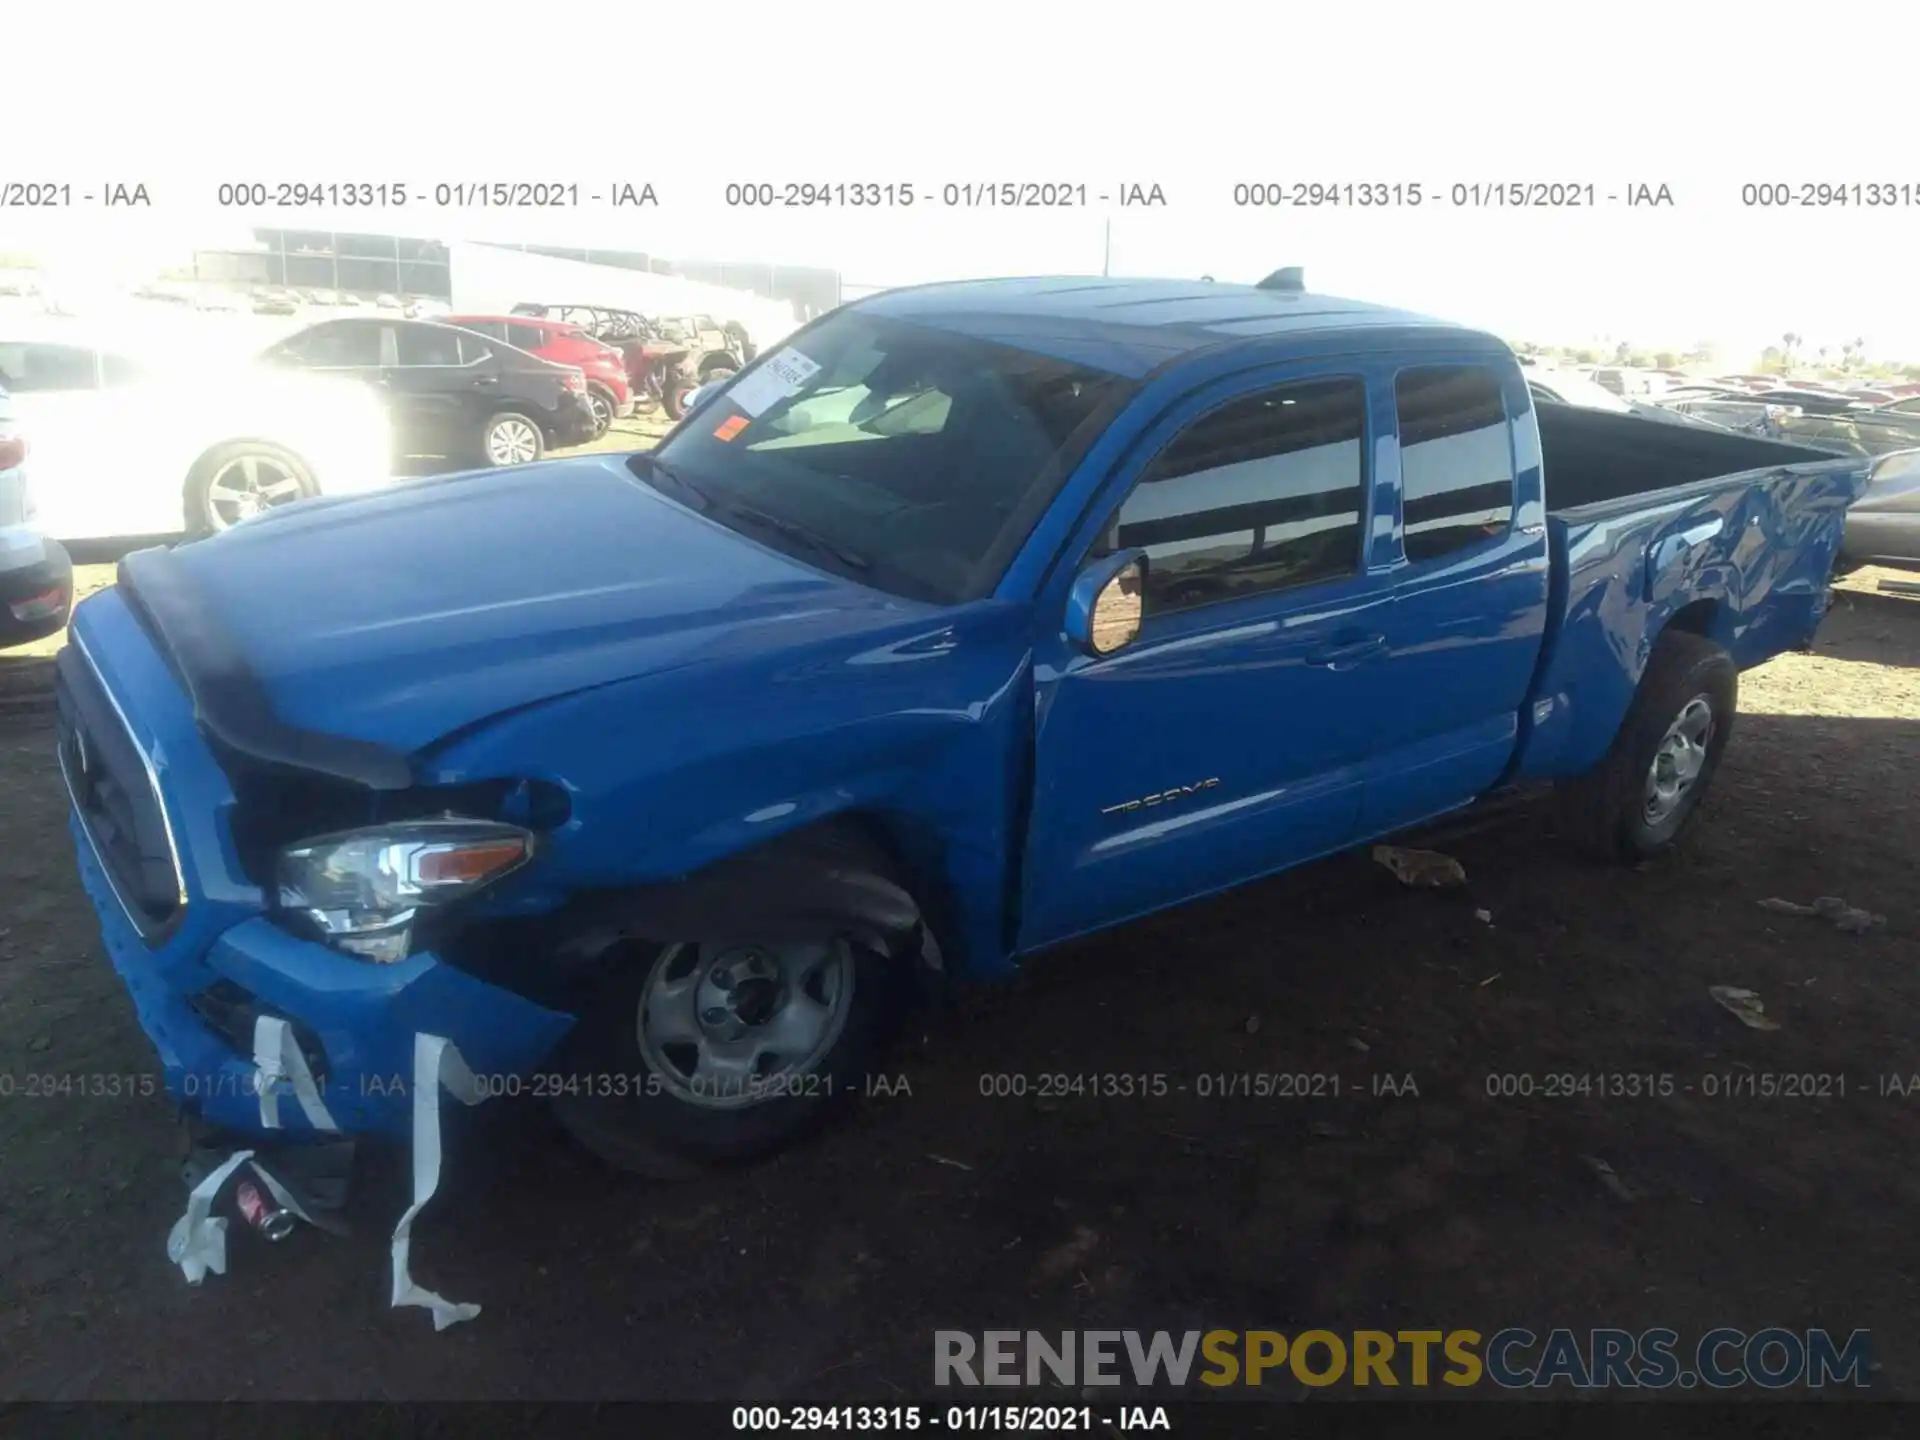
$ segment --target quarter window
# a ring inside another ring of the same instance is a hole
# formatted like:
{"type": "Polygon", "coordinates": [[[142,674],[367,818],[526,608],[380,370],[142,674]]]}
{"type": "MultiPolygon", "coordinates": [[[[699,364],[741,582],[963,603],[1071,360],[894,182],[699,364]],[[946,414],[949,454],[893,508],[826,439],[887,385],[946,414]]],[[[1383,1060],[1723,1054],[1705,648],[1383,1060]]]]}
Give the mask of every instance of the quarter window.
{"type": "Polygon", "coordinates": [[[506,327],[505,341],[515,348],[529,352],[536,351],[546,343],[547,338],[545,330],[541,327],[519,324],[511,324],[506,327]]]}
{"type": "Polygon", "coordinates": [[[1361,378],[1345,377],[1282,386],[1236,400],[1204,416],[1174,440],[1151,465],[1119,512],[1108,550],[1142,548],[1148,555],[1145,613],[1163,613],[1351,575],[1359,570],[1364,494],[1365,385],[1361,378]]]}
{"type": "Polygon", "coordinates": [[[1515,486],[1512,450],[1499,378],[1492,370],[1477,366],[1433,366],[1402,371],[1396,378],[1396,402],[1400,440],[1405,554],[1411,562],[1428,561],[1506,533],[1513,517],[1515,486]]]}

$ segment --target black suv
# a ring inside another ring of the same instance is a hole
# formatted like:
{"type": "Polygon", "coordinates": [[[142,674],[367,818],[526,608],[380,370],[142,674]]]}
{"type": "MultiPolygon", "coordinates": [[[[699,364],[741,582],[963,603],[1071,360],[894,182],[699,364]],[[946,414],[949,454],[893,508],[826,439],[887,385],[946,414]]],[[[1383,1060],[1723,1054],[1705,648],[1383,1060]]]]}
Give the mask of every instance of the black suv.
{"type": "Polygon", "coordinates": [[[369,317],[329,320],[296,332],[269,349],[263,358],[275,364],[363,379],[386,400],[397,450],[403,455],[432,455],[497,467],[538,460],[548,447],[578,444],[594,438],[595,426],[582,371],[529,355],[466,329],[429,322],[369,317]]]}

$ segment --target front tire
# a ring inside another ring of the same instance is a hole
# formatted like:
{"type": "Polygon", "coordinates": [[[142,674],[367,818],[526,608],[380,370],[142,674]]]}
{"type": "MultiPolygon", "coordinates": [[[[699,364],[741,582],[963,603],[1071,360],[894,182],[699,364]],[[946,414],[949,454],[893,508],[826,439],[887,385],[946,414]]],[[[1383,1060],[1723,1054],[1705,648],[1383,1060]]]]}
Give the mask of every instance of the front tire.
{"type": "Polygon", "coordinates": [[[200,458],[190,472],[184,493],[188,531],[197,535],[220,533],[252,515],[319,493],[314,477],[303,461],[286,449],[262,442],[238,441],[216,446],[200,458]]]}
{"type": "Polygon", "coordinates": [[[756,943],[750,934],[653,944],[628,940],[609,956],[614,965],[586,1000],[561,1062],[569,1083],[554,1100],[558,1122],[585,1148],[618,1170],[658,1178],[683,1179],[711,1166],[754,1159],[788,1147],[812,1131],[865,1085],[880,1045],[897,966],[866,937],[866,923],[849,915],[819,921],[812,939],[799,939],[777,920],[768,928],[787,934],[778,943],[756,943]]]}
{"type": "Polygon", "coordinates": [[[1708,639],[1688,632],[1669,632],[1656,644],[1626,717],[1605,759],[1593,770],[1556,787],[1561,831],[1584,853],[1597,860],[1636,863],[1671,849],[1698,807],[1717,769],[1732,729],[1737,705],[1738,669],[1726,651],[1708,639]]]}
{"type": "Polygon", "coordinates": [[[485,422],[480,439],[480,455],[486,466],[497,467],[528,463],[539,460],[544,453],[545,446],[543,433],[537,421],[523,413],[507,411],[494,414],[485,422]]]}

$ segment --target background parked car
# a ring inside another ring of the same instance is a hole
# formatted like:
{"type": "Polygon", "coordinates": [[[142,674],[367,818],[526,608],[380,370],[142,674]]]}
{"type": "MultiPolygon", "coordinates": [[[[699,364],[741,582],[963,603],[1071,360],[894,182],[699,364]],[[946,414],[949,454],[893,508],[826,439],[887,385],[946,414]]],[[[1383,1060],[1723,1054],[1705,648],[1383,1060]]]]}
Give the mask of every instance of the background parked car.
{"type": "Polygon", "coordinates": [[[1536,400],[1573,405],[1622,413],[1630,413],[1633,407],[1619,395],[1584,375],[1574,372],[1527,365],[1524,370],[1529,388],[1536,400]]]}
{"type": "Polygon", "coordinates": [[[469,330],[445,324],[396,318],[361,317],[329,320],[296,332],[271,348],[264,357],[272,364],[358,381],[386,403],[396,449],[403,455],[428,455],[494,466],[537,460],[549,446],[578,444],[593,438],[596,429],[581,369],[555,364],[469,330]]]}
{"type": "Polygon", "coordinates": [[[318,493],[343,493],[385,486],[391,477],[389,438],[383,409],[359,387],[279,374],[243,361],[219,366],[169,352],[134,355],[110,333],[94,334],[69,322],[0,324],[0,385],[9,388],[17,422],[31,447],[29,471],[41,529],[61,540],[219,531],[260,510],[318,493]]]}
{"type": "Polygon", "coordinates": [[[621,349],[636,400],[646,395],[658,400],[668,417],[677,420],[686,411],[688,397],[697,388],[727,379],[743,367],[753,350],[741,326],[701,326],[700,319],[681,321],[649,317],[633,311],[589,305],[528,302],[514,305],[513,316],[546,319],[578,325],[592,337],[621,349]]]}
{"type": "Polygon", "coordinates": [[[1885,564],[1920,569],[1920,448],[1889,453],[1876,459],[1866,493],[1850,508],[1841,551],[1841,565],[1885,564]]]}
{"type": "Polygon", "coordinates": [[[441,323],[459,326],[546,360],[579,368],[586,377],[588,403],[594,414],[597,433],[604,433],[614,420],[632,414],[634,398],[622,350],[598,340],[577,325],[524,316],[455,314],[441,317],[441,323]]]}
{"type": "Polygon", "coordinates": [[[0,388],[0,648],[29,643],[60,631],[68,621],[73,595],[71,562],[64,548],[32,527],[36,509],[24,464],[29,447],[8,392],[0,388]]]}

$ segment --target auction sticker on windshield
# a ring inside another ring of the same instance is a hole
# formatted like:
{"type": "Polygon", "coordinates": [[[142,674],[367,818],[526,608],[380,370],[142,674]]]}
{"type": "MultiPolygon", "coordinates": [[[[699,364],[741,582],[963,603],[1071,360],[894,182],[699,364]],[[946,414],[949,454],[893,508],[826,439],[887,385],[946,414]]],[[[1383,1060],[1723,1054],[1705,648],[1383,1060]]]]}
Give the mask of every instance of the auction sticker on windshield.
{"type": "Polygon", "coordinates": [[[792,347],[787,347],[776,353],[736,383],[726,396],[727,401],[755,419],[773,405],[795,394],[821,370],[820,365],[792,347]]]}

